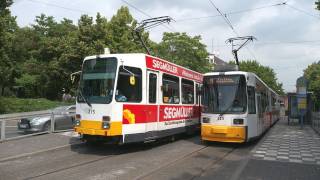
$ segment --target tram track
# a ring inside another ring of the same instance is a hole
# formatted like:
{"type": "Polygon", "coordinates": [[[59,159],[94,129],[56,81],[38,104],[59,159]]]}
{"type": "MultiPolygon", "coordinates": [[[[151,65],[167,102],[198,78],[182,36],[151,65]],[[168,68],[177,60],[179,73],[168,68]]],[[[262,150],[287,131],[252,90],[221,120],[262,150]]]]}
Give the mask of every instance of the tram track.
{"type": "MultiPolygon", "coordinates": [[[[131,146],[131,147],[127,149],[125,147],[127,146],[112,146],[110,150],[115,153],[101,157],[96,158],[85,161],[79,162],[72,165],[67,166],[63,167],[50,171],[45,172],[32,176],[23,179],[28,180],[35,179],[58,173],[65,171],[83,166],[89,165],[101,161],[115,157],[119,155],[128,153],[133,152],[144,148],[146,147],[141,147],[131,146]]],[[[98,152],[102,151],[101,152],[105,151],[102,149],[106,147],[103,146],[101,147],[98,148],[100,149],[94,149],[94,151],[98,152]]],[[[83,146],[79,146],[76,148],[84,148],[83,146]]],[[[78,144],[81,145],[87,146],[84,143],[82,144],[78,144]]]]}
{"type": "Polygon", "coordinates": [[[29,180],[38,178],[48,175],[52,174],[57,173],[68,170],[79,167],[90,164],[94,163],[111,158],[112,157],[117,156],[115,155],[108,155],[110,156],[101,157],[103,158],[98,158],[83,162],[75,164],[71,166],[60,168],[52,171],[46,172],[33,176],[25,178],[25,180],[29,180]]]}
{"type": "MultiPolygon", "coordinates": [[[[207,145],[206,146],[191,152],[179,158],[169,162],[159,167],[155,168],[150,171],[135,178],[133,179],[136,180],[151,179],[152,175],[159,171],[175,164],[182,161],[192,157],[193,156],[210,147],[212,147],[207,145]]],[[[192,180],[204,174],[207,169],[220,163],[229,155],[237,149],[237,147],[234,147],[225,152],[225,154],[221,157],[205,166],[204,168],[201,168],[201,172],[194,176],[189,179],[192,180]]]]}
{"type": "MultiPolygon", "coordinates": [[[[141,150],[147,148],[144,146],[129,146],[132,147],[128,149],[121,147],[120,150],[122,151],[118,151],[114,154],[109,155],[88,160],[73,164],[73,165],[66,166],[49,171],[44,172],[31,176],[22,179],[29,180],[34,179],[43,178],[49,175],[52,175],[58,173],[58,174],[62,172],[88,165],[96,163],[100,161],[102,161],[115,157],[119,155],[128,153],[141,150]]],[[[183,156],[172,161],[160,167],[161,168],[156,168],[144,175],[138,177],[133,179],[142,179],[152,173],[166,166],[170,166],[170,165],[187,158],[193,155],[202,150],[206,149],[208,146],[206,146],[201,148],[184,155],[183,156]]],[[[82,149],[84,144],[80,144],[76,147],[82,149]]]]}
{"type": "Polygon", "coordinates": [[[94,178],[107,179],[165,179],[175,177],[178,179],[195,179],[202,176],[209,169],[216,169],[239,147],[233,145],[218,143],[213,143],[203,144],[196,138],[179,140],[172,143],[163,142],[145,145],[139,144],[135,144],[120,146],[111,146],[107,145],[95,146],[80,145],[74,146],[70,149],[61,149],[57,151],[50,151],[44,154],[42,153],[36,156],[32,156],[21,160],[8,161],[1,165],[7,167],[1,171],[8,174],[4,179],[25,179],[29,180],[40,179],[79,179],[83,178],[90,179],[94,178]],[[17,167],[18,174],[14,175],[9,175],[15,171],[10,167],[17,167]]]}
{"type": "Polygon", "coordinates": [[[208,169],[211,167],[214,167],[211,169],[215,169],[215,165],[219,164],[220,163],[225,159],[238,148],[233,148],[224,155],[216,161],[212,161],[214,162],[208,164],[208,165],[201,169],[201,172],[197,175],[192,177],[190,180],[193,180],[198,177],[201,177],[206,171],[208,169]]]}

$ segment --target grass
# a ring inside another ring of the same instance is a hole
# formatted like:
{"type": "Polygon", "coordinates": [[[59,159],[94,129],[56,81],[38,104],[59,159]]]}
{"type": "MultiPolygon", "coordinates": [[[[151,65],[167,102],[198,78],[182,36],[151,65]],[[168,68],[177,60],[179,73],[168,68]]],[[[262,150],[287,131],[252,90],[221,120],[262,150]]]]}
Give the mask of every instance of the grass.
{"type": "Polygon", "coordinates": [[[53,108],[60,106],[73,104],[75,103],[70,102],[66,102],[52,101],[44,98],[32,99],[26,99],[10,97],[0,97],[0,114],[5,114],[21,112],[37,111],[41,110],[45,110],[53,108]]]}

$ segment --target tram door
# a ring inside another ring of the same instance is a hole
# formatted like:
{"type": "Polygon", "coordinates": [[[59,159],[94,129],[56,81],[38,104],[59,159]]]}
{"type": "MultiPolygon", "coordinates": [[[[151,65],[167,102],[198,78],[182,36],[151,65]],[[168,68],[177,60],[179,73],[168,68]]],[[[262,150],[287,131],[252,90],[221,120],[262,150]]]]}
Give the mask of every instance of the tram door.
{"type": "Polygon", "coordinates": [[[261,94],[259,92],[257,95],[257,115],[258,113],[257,119],[258,117],[257,122],[257,130],[258,134],[262,133],[263,131],[263,111],[261,98],[261,94]]]}
{"type": "Polygon", "coordinates": [[[147,71],[147,104],[148,102],[150,109],[149,107],[148,111],[144,113],[146,113],[148,118],[146,125],[147,138],[150,138],[155,137],[158,129],[159,114],[159,107],[158,103],[159,99],[159,94],[158,90],[159,84],[159,73],[157,72],[151,71],[147,71]]]}

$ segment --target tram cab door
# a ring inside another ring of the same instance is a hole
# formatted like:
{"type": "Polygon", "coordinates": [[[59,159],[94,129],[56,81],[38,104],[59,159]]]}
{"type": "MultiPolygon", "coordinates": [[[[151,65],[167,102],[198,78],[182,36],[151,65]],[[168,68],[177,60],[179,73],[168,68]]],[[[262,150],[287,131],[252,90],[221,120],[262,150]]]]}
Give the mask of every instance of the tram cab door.
{"type": "Polygon", "coordinates": [[[146,113],[147,120],[146,125],[146,132],[147,136],[145,137],[148,139],[156,138],[157,134],[159,117],[158,111],[159,113],[159,73],[157,72],[151,71],[147,71],[147,104],[149,104],[149,108],[150,107],[146,113]]]}

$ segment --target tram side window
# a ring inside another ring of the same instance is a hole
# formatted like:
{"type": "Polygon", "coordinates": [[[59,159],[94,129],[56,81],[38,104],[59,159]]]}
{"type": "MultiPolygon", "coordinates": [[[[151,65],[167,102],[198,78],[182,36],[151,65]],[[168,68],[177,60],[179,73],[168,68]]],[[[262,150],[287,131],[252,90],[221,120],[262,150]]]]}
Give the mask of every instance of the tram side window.
{"type": "Polygon", "coordinates": [[[248,113],[251,114],[256,114],[255,98],[255,91],[254,87],[252,87],[248,86],[247,90],[248,88],[248,113]]]}
{"type": "Polygon", "coordinates": [[[120,66],[118,77],[117,88],[115,96],[116,101],[119,102],[140,102],[142,99],[142,70],[138,68],[131,67],[125,66],[120,66]]]}
{"type": "Polygon", "coordinates": [[[272,95],[272,106],[275,106],[276,104],[276,97],[275,99],[274,95],[272,95]]]}
{"type": "Polygon", "coordinates": [[[195,88],[196,94],[196,104],[200,103],[199,102],[199,86],[200,85],[196,84],[196,90],[195,88]]]}
{"type": "Polygon", "coordinates": [[[182,92],[182,103],[185,104],[193,104],[194,102],[194,82],[189,80],[183,79],[182,80],[181,84],[182,92]]]}
{"type": "Polygon", "coordinates": [[[149,103],[156,103],[156,97],[157,81],[157,75],[152,73],[150,73],[149,76],[149,103]]]}
{"type": "Polygon", "coordinates": [[[180,96],[179,91],[180,93],[179,86],[180,88],[179,82],[179,78],[177,77],[165,74],[163,74],[162,90],[163,94],[163,103],[174,104],[179,104],[180,102],[180,96]]]}

